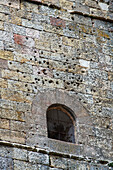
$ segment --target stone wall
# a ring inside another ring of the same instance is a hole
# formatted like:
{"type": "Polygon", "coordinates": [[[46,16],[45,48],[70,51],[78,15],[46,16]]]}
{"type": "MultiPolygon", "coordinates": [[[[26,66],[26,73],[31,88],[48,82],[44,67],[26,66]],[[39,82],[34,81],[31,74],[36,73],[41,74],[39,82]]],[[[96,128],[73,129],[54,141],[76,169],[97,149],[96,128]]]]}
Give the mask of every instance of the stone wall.
{"type": "Polygon", "coordinates": [[[61,169],[104,170],[113,169],[113,80],[113,1],[105,0],[28,0],[1,0],[0,3],[0,158],[0,164],[1,170],[18,170],[39,169],[43,170],[50,169],[61,169]],[[75,144],[56,140],[48,138],[47,133],[46,111],[49,106],[55,103],[64,104],[74,111],[76,118],[75,144]]]}

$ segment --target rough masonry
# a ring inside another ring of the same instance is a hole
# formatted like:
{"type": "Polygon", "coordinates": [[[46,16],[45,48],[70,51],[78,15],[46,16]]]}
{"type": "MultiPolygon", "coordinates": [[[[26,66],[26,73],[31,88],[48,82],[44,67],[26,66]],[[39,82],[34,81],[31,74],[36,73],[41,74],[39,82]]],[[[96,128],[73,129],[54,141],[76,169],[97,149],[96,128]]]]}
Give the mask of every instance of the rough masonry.
{"type": "Polygon", "coordinates": [[[113,170],[113,0],[12,0],[1,0],[0,3],[0,170],[89,170],[113,170]],[[76,127],[75,144],[48,138],[47,133],[47,128],[46,111],[49,106],[55,103],[60,103],[65,105],[74,111],[76,118],[76,127]]]}

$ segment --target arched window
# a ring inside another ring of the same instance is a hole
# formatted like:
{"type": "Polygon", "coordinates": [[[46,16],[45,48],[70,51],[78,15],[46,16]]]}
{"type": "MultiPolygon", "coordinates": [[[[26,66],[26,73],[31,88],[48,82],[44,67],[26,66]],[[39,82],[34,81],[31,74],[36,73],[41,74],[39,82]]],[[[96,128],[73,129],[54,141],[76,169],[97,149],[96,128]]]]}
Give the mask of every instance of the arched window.
{"type": "Polygon", "coordinates": [[[74,123],[75,125],[75,119],[71,110],[72,109],[70,109],[64,105],[58,104],[54,104],[50,106],[47,110],[47,123],[48,137],[50,138],[59,140],[69,142],[75,143],[75,136],[74,131],[75,127],[74,123]]]}

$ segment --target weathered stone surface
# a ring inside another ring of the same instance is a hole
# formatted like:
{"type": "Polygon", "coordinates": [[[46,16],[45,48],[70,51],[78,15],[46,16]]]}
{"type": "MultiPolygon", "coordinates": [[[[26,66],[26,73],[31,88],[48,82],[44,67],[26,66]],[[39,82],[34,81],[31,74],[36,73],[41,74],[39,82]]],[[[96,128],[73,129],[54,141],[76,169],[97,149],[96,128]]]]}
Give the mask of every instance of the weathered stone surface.
{"type": "Polygon", "coordinates": [[[113,39],[112,41],[113,33],[113,2],[109,0],[30,0],[1,0],[0,3],[0,157],[0,168],[3,170],[57,170],[66,169],[103,170],[113,169],[107,165],[112,165],[113,159],[113,73],[112,69],[113,61],[112,57],[113,55],[113,39]],[[68,107],[72,117],[74,117],[73,121],[75,138],[75,143],[61,141],[49,138],[47,126],[47,109],[54,104],[60,104],[68,107]]]}

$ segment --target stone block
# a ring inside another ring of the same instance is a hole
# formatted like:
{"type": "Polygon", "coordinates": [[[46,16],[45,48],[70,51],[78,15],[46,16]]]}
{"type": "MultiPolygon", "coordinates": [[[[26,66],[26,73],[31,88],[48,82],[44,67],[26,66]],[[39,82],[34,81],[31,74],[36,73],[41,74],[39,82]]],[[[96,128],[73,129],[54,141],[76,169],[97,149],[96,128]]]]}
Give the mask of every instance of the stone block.
{"type": "Polygon", "coordinates": [[[9,120],[5,119],[1,119],[0,117],[0,128],[3,129],[9,129],[9,120]]]}
{"type": "Polygon", "coordinates": [[[1,91],[2,94],[1,95],[2,99],[6,99],[6,100],[10,99],[12,101],[23,102],[24,104],[24,102],[28,103],[32,103],[32,100],[34,95],[32,94],[27,95],[27,94],[25,91],[24,93],[21,91],[14,91],[10,89],[5,90],[7,89],[2,89],[2,93],[1,91]]]}
{"type": "Polygon", "coordinates": [[[4,129],[0,129],[0,139],[3,140],[17,143],[25,144],[25,133],[22,132],[12,131],[4,129]]]}
{"type": "Polygon", "coordinates": [[[26,161],[27,161],[27,150],[23,149],[15,148],[13,148],[13,154],[12,158],[15,159],[26,161]]]}
{"type": "Polygon", "coordinates": [[[16,34],[14,34],[14,40],[16,44],[21,45],[27,46],[30,47],[34,47],[35,43],[33,39],[29,37],[26,37],[22,35],[16,34]]]}
{"type": "Polygon", "coordinates": [[[55,168],[58,168],[67,169],[67,166],[68,162],[66,158],[64,158],[56,156],[50,156],[50,165],[55,168]]]}
{"type": "Polygon", "coordinates": [[[3,108],[5,109],[1,108],[0,112],[1,110],[1,114],[0,117],[2,118],[6,118],[14,120],[25,121],[25,116],[24,112],[20,111],[11,110],[7,108],[8,109],[3,108]]]}
{"type": "Polygon", "coordinates": [[[8,158],[12,158],[13,152],[13,148],[11,147],[5,146],[1,144],[0,149],[0,156],[6,158],[4,157],[8,158]]]}
{"type": "Polygon", "coordinates": [[[30,163],[31,162],[36,164],[40,164],[49,165],[49,156],[46,154],[45,154],[34,152],[32,152],[32,151],[28,153],[28,158],[30,163]]]}
{"type": "Polygon", "coordinates": [[[4,169],[12,170],[13,168],[13,160],[10,158],[6,158],[0,157],[0,166],[1,170],[6,170],[4,169]]]}
{"type": "Polygon", "coordinates": [[[0,58],[6,60],[13,60],[13,53],[9,51],[6,51],[0,50],[0,58]]]}
{"type": "Polygon", "coordinates": [[[3,88],[7,88],[7,80],[0,78],[0,87],[3,88]]]}
{"type": "Polygon", "coordinates": [[[7,69],[8,68],[8,64],[7,60],[1,59],[0,60],[0,67],[4,69],[7,69]]]}
{"type": "Polygon", "coordinates": [[[37,170],[38,168],[36,164],[32,164],[24,161],[14,160],[14,170],[21,170],[19,169],[24,170],[37,170]]]}
{"type": "Polygon", "coordinates": [[[18,8],[19,10],[20,1],[18,0],[13,0],[13,3],[12,0],[1,0],[0,4],[6,5],[14,8],[18,8]]]}
{"type": "Polygon", "coordinates": [[[26,130],[25,122],[20,121],[16,121],[12,120],[10,122],[10,129],[13,130],[23,132],[27,131],[26,130]]]}

